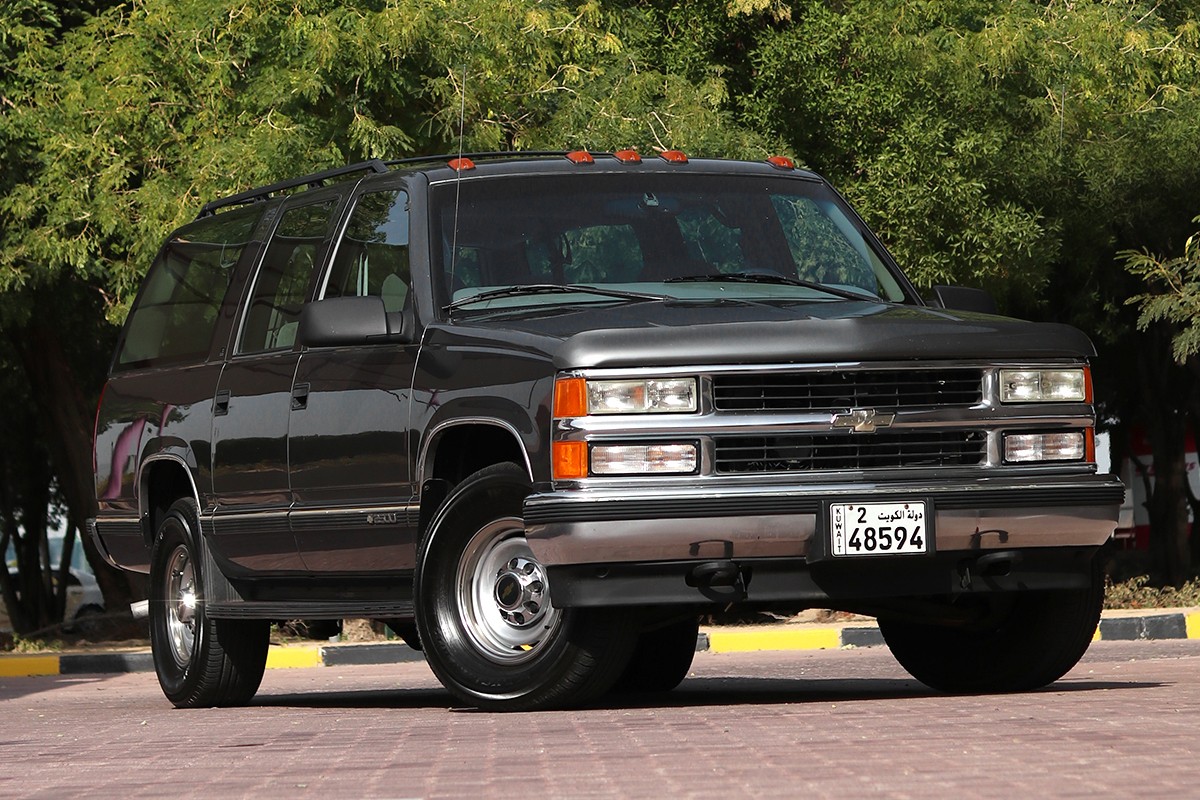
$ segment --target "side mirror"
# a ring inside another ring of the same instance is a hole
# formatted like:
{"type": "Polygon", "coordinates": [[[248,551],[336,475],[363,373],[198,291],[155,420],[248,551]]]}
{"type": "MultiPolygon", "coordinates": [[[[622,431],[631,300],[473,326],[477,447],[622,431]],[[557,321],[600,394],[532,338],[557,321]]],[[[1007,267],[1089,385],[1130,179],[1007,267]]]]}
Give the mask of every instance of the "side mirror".
{"type": "Polygon", "coordinates": [[[953,286],[932,286],[935,302],[944,309],[974,312],[996,315],[998,311],[994,298],[985,290],[973,288],[953,286]]]}
{"type": "Polygon", "coordinates": [[[389,317],[401,317],[388,314],[382,298],[375,296],[350,296],[325,299],[307,304],[302,310],[299,321],[298,338],[302,345],[312,347],[324,347],[382,343],[404,338],[403,324],[399,318],[389,327],[389,317]]]}

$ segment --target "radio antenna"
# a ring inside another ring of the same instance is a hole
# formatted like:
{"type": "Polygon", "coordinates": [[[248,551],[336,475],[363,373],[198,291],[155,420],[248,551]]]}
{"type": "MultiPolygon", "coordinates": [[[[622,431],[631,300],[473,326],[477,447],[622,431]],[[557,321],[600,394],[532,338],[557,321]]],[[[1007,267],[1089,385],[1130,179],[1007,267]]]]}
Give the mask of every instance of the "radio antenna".
{"type": "Polygon", "coordinates": [[[465,104],[467,73],[467,67],[464,63],[462,71],[462,80],[460,86],[460,121],[458,159],[455,163],[456,171],[454,216],[448,292],[450,302],[454,301],[454,279],[457,256],[457,244],[462,163],[462,157],[464,152],[465,118],[465,104]]]}

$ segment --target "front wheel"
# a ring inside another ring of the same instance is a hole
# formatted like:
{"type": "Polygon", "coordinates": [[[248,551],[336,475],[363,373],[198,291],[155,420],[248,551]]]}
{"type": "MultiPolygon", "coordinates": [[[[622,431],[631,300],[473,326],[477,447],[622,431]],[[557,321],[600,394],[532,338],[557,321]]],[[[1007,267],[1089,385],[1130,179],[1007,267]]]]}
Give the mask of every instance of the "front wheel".
{"type": "Polygon", "coordinates": [[[1053,683],[1073,668],[1088,648],[1099,621],[1104,592],[1103,580],[1096,573],[1087,589],[1056,591],[1034,591],[997,595],[989,600],[980,623],[967,627],[950,627],[879,618],[880,632],[896,659],[913,677],[932,688],[953,693],[1011,692],[1032,690],[1053,683]]]}
{"type": "Polygon", "coordinates": [[[699,619],[691,618],[643,632],[639,637],[632,658],[614,688],[618,692],[641,693],[664,693],[675,689],[686,677],[692,664],[696,650],[699,627],[699,619]]]}
{"type": "Polygon", "coordinates": [[[172,505],[160,524],[151,555],[150,631],[153,658],[160,685],[168,699],[177,707],[241,706],[253,697],[264,674],[270,630],[268,621],[212,619],[207,616],[203,591],[204,577],[200,546],[200,528],[194,501],[183,498],[172,505]]]}
{"type": "Polygon", "coordinates": [[[577,705],[600,695],[613,685],[630,658],[637,631],[618,615],[601,610],[556,608],[552,602],[548,574],[526,542],[521,506],[531,487],[522,470],[511,463],[483,469],[462,482],[435,517],[418,553],[415,587],[417,628],[429,664],[444,686],[463,701],[489,710],[528,710],[577,705]]]}

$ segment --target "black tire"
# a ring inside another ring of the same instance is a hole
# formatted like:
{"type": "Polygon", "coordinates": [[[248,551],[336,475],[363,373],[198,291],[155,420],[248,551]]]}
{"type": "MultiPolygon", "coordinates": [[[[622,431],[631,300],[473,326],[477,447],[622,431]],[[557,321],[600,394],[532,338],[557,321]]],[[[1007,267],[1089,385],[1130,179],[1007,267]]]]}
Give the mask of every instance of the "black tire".
{"type": "Polygon", "coordinates": [[[525,541],[521,506],[531,487],[523,471],[510,463],[485,468],[460,483],[435,516],[418,552],[414,591],[419,638],[429,664],[443,685],[463,702],[490,710],[517,711],[575,706],[595,698],[612,687],[630,658],[637,632],[621,614],[599,609],[557,609],[551,604],[548,579],[525,541]]]}
{"type": "Polygon", "coordinates": [[[164,694],[177,707],[184,708],[243,705],[255,695],[264,673],[270,632],[269,621],[212,619],[205,614],[203,560],[199,546],[200,530],[195,503],[188,498],[174,503],[160,522],[151,556],[150,605],[150,628],[153,657],[158,678],[164,694]]]}
{"type": "Polygon", "coordinates": [[[635,693],[663,693],[675,689],[686,677],[694,658],[699,628],[699,619],[689,619],[644,632],[638,638],[632,658],[614,687],[614,692],[635,693]]]}
{"type": "Polygon", "coordinates": [[[1023,592],[997,596],[987,624],[965,628],[929,625],[879,618],[879,628],[894,657],[913,677],[932,688],[951,693],[982,693],[1027,691],[1043,687],[1061,678],[1078,662],[1090,644],[1099,621],[1103,600],[1103,581],[1096,575],[1090,588],[1080,590],[1023,592]]]}

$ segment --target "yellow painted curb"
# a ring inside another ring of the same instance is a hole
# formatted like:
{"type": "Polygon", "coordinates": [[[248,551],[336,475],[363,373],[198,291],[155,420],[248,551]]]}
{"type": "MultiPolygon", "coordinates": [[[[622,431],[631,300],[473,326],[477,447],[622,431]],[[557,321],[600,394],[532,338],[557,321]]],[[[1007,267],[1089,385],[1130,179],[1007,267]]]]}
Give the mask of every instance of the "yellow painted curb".
{"type": "Polygon", "coordinates": [[[709,652],[740,652],[766,650],[789,650],[836,649],[841,646],[840,631],[834,627],[820,629],[788,630],[746,630],[714,631],[708,632],[709,644],[709,652]]]}
{"type": "Polygon", "coordinates": [[[58,675],[60,671],[59,656],[17,656],[0,658],[0,677],[20,677],[50,675],[58,675]]]}
{"type": "Polygon", "coordinates": [[[1185,622],[1187,637],[1189,639],[1200,639],[1200,612],[1185,614],[1185,622]]]}
{"type": "Polygon", "coordinates": [[[1102,639],[1100,627],[1098,624],[1094,632],[1091,641],[1094,642],[1099,641],[1102,639]]]}
{"type": "Polygon", "coordinates": [[[304,668],[324,665],[320,649],[316,647],[303,647],[277,648],[273,647],[268,652],[266,667],[270,669],[297,668],[304,668]]]}

